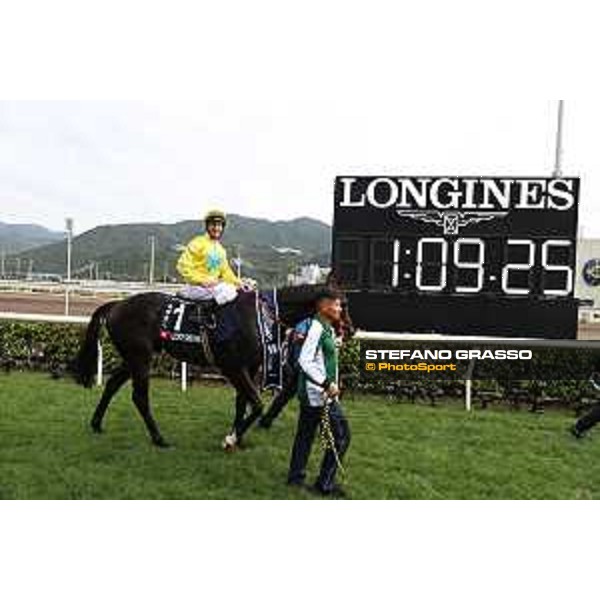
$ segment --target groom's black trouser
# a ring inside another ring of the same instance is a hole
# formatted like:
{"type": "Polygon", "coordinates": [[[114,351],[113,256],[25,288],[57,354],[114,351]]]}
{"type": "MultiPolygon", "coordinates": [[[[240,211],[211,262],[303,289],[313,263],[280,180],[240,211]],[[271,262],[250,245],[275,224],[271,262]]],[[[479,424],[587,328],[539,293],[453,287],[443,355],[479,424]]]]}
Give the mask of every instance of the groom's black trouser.
{"type": "Polygon", "coordinates": [[[277,394],[266,412],[261,418],[261,424],[268,427],[276,420],[292,398],[296,395],[297,391],[300,369],[296,362],[294,366],[286,362],[283,369],[283,387],[277,394]]]}
{"type": "MultiPolygon", "coordinates": [[[[302,405],[300,409],[299,414],[296,434],[292,451],[288,480],[289,484],[302,484],[306,478],[306,468],[314,440],[321,423],[323,408],[302,405]]],[[[348,422],[338,401],[330,405],[329,414],[331,429],[339,459],[342,460],[350,444],[351,435],[348,422]]],[[[338,466],[336,458],[332,449],[328,448],[324,455],[316,485],[322,492],[327,492],[333,489],[338,466]]]]}
{"type": "Polygon", "coordinates": [[[579,433],[583,434],[587,432],[596,426],[600,421],[600,403],[598,403],[579,420],[576,425],[576,428],[579,433]]]}

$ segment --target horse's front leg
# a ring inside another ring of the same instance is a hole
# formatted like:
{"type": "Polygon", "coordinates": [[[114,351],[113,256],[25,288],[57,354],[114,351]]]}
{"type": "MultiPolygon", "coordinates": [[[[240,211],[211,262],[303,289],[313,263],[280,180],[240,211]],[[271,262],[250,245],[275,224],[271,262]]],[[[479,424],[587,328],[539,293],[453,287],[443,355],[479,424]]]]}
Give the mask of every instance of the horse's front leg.
{"type": "Polygon", "coordinates": [[[237,433],[240,429],[243,423],[246,411],[247,402],[244,395],[243,391],[236,387],[235,409],[235,413],[231,431],[224,439],[222,445],[224,450],[229,451],[234,451],[237,447],[239,440],[237,433]]]}
{"type": "Polygon", "coordinates": [[[250,412],[241,422],[236,430],[239,442],[251,426],[262,416],[264,408],[259,388],[255,381],[255,379],[248,369],[244,369],[241,374],[242,381],[246,397],[246,401],[250,408],[250,412]]]}
{"type": "Polygon", "coordinates": [[[146,426],[151,438],[153,444],[161,448],[169,448],[170,446],[164,439],[153,416],[150,408],[149,387],[150,369],[149,371],[149,364],[147,369],[142,369],[135,371],[132,378],[133,382],[132,399],[146,426]]]}
{"type": "Polygon", "coordinates": [[[241,442],[244,435],[248,430],[260,417],[263,411],[263,407],[259,390],[247,369],[244,369],[229,378],[236,389],[236,411],[231,433],[225,437],[223,444],[224,449],[229,450],[234,450],[241,442]],[[250,406],[250,413],[246,416],[248,405],[250,406]]]}

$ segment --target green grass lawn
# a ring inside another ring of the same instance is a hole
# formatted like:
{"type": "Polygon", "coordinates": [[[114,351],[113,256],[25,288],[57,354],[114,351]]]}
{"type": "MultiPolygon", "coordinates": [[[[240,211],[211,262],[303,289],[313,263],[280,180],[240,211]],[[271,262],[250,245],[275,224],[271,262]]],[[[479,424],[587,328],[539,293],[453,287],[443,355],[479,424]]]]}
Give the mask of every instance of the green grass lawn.
{"type": "MultiPolygon", "coordinates": [[[[194,387],[183,395],[175,382],[153,381],[153,410],[166,438],[176,446],[165,452],[150,445],[143,425],[129,398],[129,388],[123,389],[108,411],[104,436],[93,435],[87,425],[98,397],[98,390],[86,391],[67,381],[52,381],[45,375],[15,374],[0,376],[0,499],[48,498],[196,498],[231,499],[311,498],[306,492],[290,490],[284,485],[296,411],[294,404],[270,432],[250,431],[245,449],[233,454],[224,454],[219,445],[230,424],[233,410],[232,390],[220,387],[194,387]]],[[[458,405],[434,409],[375,398],[347,396],[344,401],[354,437],[347,459],[347,488],[352,498],[395,499],[600,499],[600,433],[582,442],[573,441],[565,432],[573,417],[569,414],[554,412],[539,416],[496,409],[467,415],[458,405]]],[[[321,451],[317,444],[310,473],[314,474],[321,451]]]]}

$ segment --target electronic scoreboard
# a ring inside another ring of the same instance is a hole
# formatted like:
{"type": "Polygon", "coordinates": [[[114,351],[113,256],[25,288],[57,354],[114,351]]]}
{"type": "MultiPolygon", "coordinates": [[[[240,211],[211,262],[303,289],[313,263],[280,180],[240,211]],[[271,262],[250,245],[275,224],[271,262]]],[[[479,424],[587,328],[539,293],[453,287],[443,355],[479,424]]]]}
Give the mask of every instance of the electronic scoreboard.
{"type": "Polygon", "coordinates": [[[348,177],[336,179],[332,266],[338,278],[348,293],[353,320],[359,328],[372,331],[554,339],[577,339],[578,303],[575,297],[577,238],[580,180],[571,178],[385,177],[348,177]]]}

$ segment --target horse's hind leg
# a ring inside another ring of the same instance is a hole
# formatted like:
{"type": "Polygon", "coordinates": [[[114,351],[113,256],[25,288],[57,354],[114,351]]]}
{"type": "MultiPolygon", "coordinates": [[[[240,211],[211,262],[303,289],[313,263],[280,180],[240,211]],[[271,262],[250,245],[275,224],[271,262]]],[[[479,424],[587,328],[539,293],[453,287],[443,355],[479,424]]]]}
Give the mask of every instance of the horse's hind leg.
{"type": "Polygon", "coordinates": [[[162,436],[150,410],[149,391],[150,368],[148,360],[148,366],[141,368],[135,370],[132,375],[133,383],[133,388],[132,399],[135,405],[143,419],[151,438],[153,444],[162,448],[167,448],[169,445],[162,436]]]}
{"type": "Polygon", "coordinates": [[[90,424],[95,433],[102,433],[102,425],[103,419],[111,401],[114,396],[130,377],[129,371],[125,365],[121,365],[115,370],[109,378],[106,384],[101,398],[96,408],[90,424]]]}

